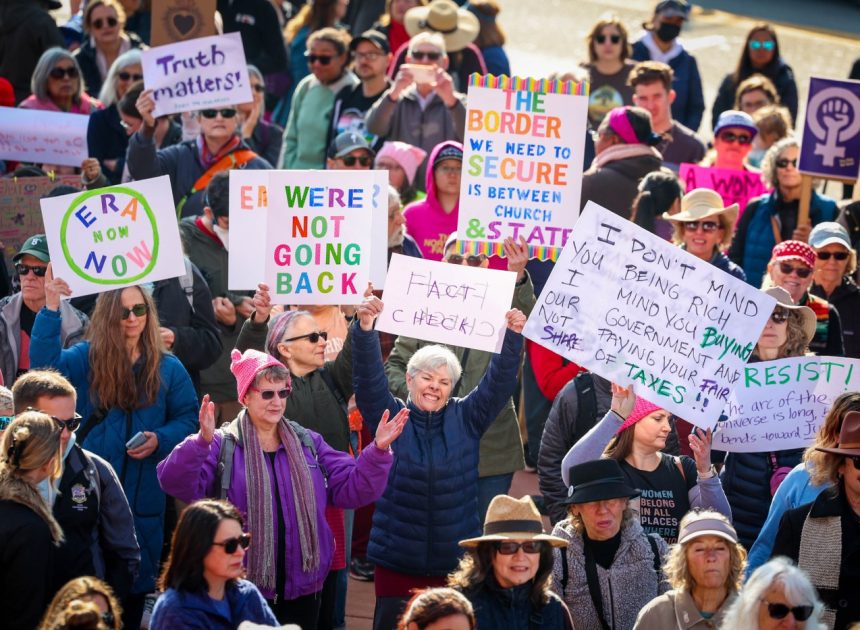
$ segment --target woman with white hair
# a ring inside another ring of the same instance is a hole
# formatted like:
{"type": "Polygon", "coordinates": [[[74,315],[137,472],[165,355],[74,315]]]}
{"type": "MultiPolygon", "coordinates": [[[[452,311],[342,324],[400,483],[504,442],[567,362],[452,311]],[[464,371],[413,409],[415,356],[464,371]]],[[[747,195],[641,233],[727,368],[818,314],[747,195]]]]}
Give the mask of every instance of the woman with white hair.
{"type": "Polygon", "coordinates": [[[58,47],[47,49],[41,56],[31,77],[31,95],[19,104],[19,108],[90,115],[102,106],[99,102],[84,91],[80,66],[70,52],[58,47]]]}
{"type": "Polygon", "coordinates": [[[795,628],[799,630],[823,630],[828,627],[820,621],[823,606],[806,574],[784,557],[777,557],[757,569],[747,582],[737,598],[726,613],[720,627],[729,630],[769,630],[779,628],[795,628]]]}
{"type": "Polygon", "coordinates": [[[255,65],[248,65],[248,71],[253,98],[251,102],[240,104],[236,106],[242,118],[241,136],[245,142],[252,150],[272,164],[277,162],[281,148],[284,130],[280,125],[268,122],[264,119],[265,111],[265,99],[266,87],[263,75],[255,65]]]}

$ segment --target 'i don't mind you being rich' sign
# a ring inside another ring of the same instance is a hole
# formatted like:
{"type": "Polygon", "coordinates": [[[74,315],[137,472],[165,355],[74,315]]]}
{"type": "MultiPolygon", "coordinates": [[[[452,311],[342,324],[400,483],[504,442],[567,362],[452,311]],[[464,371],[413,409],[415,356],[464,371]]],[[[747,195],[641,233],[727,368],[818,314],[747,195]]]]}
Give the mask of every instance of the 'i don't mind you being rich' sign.
{"type": "Polygon", "coordinates": [[[169,178],[162,177],[41,200],[42,215],[55,276],[66,280],[75,296],[97,293],[183,275],[185,271],[169,178]]]}

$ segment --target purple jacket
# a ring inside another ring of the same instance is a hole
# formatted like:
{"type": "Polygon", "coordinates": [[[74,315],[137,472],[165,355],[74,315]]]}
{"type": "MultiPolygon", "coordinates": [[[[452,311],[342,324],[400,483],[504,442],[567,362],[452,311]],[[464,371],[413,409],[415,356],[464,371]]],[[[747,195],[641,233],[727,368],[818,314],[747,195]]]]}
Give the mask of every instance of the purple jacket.
{"type": "MultiPolygon", "coordinates": [[[[381,496],[386,484],[393,457],[391,451],[383,451],[372,445],[365,448],[357,459],[331,448],[318,433],[309,431],[314,441],[319,461],[328,473],[328,486],[309,448],[303,448],[313,478],[317,499],[317,528],[319,533],[321,561],[318,569],[311,573],[303,573],[300,547],[286,453],[283,446],[279,447],[275,461],[279,497],[286,524],[286,543],[281,551],[276,548],[275,553],[285,553],[287,580],[282,598],[290,600],[320,591],[330,567],[334,551],[334,537],[325,519],[326,504],[341,508],[357,508],[375,501],[381,496]]],[[[157,465],[158,482],[165,492],[186,502],[215,496],[216,473],[222,438],[220,431],[216,431],[212,444],[207,444],[198,434],[192,435],[176,446],[167,458],[157,465]]],[[[247,515],[248,501],[243,445],[237,442],[234,454],[230,488],[226,498],[239,509],[243,516],[247,515]]],[[[261,590],[267,599],[273,599],[275,593],[261,590]]]]}

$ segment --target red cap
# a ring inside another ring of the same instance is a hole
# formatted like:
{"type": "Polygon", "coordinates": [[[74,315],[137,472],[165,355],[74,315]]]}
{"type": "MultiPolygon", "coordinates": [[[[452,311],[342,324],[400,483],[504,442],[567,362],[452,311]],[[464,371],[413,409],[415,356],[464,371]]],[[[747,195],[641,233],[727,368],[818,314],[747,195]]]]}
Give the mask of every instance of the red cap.
{"type": "Polygon", "coordinates": [[[776,261],[794,259],[799,260],[811,268],[815,268],[816,255],[814,249],[808,244],[802,241],[788,240],[780,243],[775,246],[772,251],[772,261],[776,261]]]}

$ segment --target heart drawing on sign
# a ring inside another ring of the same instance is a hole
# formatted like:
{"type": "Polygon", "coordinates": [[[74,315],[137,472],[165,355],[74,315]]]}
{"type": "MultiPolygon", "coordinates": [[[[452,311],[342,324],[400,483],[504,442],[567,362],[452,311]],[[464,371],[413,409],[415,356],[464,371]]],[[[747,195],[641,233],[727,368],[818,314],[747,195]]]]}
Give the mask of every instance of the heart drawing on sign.
{"type": "Polygon", "coordinates": [[[194,15],[184,14],[173,15],[173,23],[176,28],[183,36],[188,34],[195,26],[195,19],[194,15]]]}

